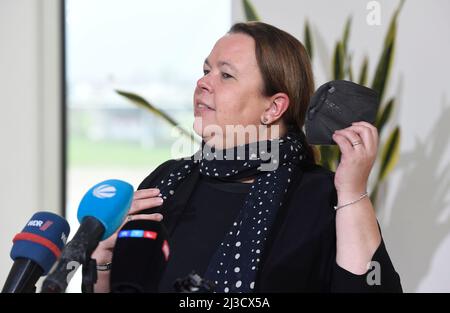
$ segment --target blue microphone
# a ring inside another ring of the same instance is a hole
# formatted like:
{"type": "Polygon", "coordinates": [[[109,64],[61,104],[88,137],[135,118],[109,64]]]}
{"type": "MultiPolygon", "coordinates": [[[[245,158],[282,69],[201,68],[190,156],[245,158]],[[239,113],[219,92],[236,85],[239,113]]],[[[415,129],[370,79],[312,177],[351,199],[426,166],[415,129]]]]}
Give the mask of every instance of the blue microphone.
{"type": "Polygon", "coordinates": [[[37,212],[32,217],[21,232],[16,235],[13,240],[13,246],[10,255],[14,263],[9,274],[2,290],[2,293],[30,293],[35,292],[35,285],[40,276],[45,276],[59,257],[70,233],[70,227],[65,219],[55,214],[48,212],[37,212]]]}
{"type": "Polygon", "coordinates": [[[42,292],[50,292],[59,293],[65,291],[69,282],[73,275],[80,265],[87,264],[91,259],[91,255],[100,241],[110,237],[121,225],[131,205],[134,189],[130,184],[119,180],[107,180],[92,187],[84,196],[81,201],[78,209],[77,216],[80,226],[73,238],[62,251],[62,255],[55,268],[47,277],[43,283],[42,292]]]}

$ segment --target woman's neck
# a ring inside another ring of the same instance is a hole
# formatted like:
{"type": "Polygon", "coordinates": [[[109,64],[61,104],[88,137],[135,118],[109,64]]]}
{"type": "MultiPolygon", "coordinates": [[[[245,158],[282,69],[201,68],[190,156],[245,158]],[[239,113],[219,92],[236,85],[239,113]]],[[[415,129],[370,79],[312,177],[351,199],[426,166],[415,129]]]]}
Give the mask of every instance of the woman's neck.
{"type": "Polygon", "coordinates": [[[283,137],[287,132],[286,127],[282,123],[269,126],[260,126],[259,131],[255,133],[249,132],[249,130],[245,128],[237,128],[225,134],[215,134],[215,136],[209,137],[204,137],[203,140],[205,142],[209,145],[222,150],[234,148],[234,147],[252,143],[261,141],[277,139],[283,137]]]}

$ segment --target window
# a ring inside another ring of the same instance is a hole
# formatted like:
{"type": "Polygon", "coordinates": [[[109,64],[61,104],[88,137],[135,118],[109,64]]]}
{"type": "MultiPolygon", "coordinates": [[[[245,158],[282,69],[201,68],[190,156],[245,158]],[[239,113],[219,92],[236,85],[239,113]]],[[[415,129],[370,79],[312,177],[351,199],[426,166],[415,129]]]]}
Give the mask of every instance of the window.
{"type": "MultiPolygon", "coordinates": [[[[76,215],[79,202],[86,191],[95,184],[105,179],[116,178],[130,182],[135,188],[156,166],[171,157],[171,144],[177,139],[168,124],[149,112],[137,107],[116,93],[116,89],[137,93],[176,119],[185,128],[191,130],[193,121],[192,98],[196,81],[202,74],[202,64],[217,39],[227,32],[231,24],[231,0],[194,0],[190,1],[176,0],[165,1],[147,0],[66,0],[66,40],[67,132],[67,193],[66,215],[72,228],[72,237],[78,226],[76,215]]],[[[80,270],[67,291],[80,291],[80,270]]]]}

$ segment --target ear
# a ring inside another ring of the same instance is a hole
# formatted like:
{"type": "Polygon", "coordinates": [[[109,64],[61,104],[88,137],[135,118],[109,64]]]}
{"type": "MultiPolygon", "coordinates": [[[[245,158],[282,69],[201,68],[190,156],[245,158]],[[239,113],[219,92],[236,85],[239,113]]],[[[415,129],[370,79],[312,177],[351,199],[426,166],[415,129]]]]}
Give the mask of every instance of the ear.
{"type": "Polygon", "coordinates": [[[266,121],[268,122],[264,124],[270,124],[274,123],[280,119],[289,106],[289,97],[284,93],[278,93],[270,97],[268,105],[263,113],[261,119],[266,121]]]}

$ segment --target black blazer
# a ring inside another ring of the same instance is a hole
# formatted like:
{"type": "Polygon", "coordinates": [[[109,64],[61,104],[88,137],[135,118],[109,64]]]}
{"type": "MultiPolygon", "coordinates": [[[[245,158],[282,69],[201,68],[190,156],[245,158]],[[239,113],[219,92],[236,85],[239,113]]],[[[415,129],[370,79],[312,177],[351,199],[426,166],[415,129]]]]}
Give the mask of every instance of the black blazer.
{"type": "MultiPolygon", "coordinates": [[[[305,165],[295,173],[282,206],[279,210],[266,242],[256,280],[255,287],[255,292],[402,292],[400,279],[393,266],[387,252],[383,240],[371,259],[380,265],[380,285],[367,283],[366,275],[374,276],[370,271],[364,275],[355,275],[338,266],[336,262],[336,244],[335,211],[333,207],[336,203],[337,197],[334,185],[334,174],[317,165],[305,165]]],[[[193,172],[182,182],[173,198],[164,202],[161,207],[146,210],[145,213],[165,213],[163,222],[167,228],[170,236],[173,232],[200,175],[198,170],[193,172]]],[[[141,183],[138,189],[154,188],[161,179],[180,166],[184,166],[185,160],[169,160],[158,167],[141,183]]]]}

